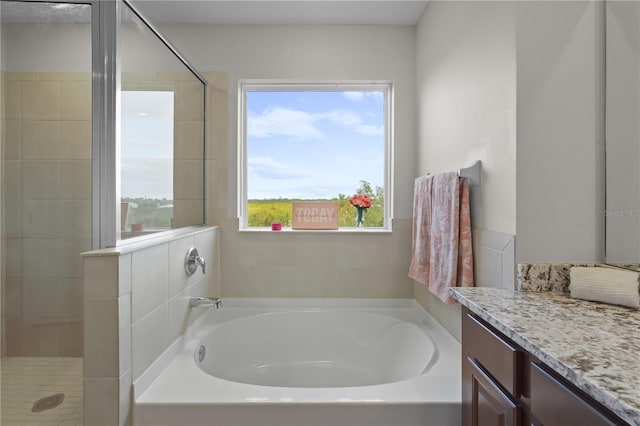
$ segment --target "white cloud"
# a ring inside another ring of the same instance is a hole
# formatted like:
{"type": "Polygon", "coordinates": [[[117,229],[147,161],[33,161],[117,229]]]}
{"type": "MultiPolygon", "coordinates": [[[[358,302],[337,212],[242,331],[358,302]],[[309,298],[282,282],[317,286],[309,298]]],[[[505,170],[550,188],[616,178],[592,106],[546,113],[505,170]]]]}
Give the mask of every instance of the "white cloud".
{"type": "Polygon", "coordinates": [[[375,126],[368,124],[364,124],[362,115],[348,110],[336,110],[320,113],[311,113],[279,107],[274,107],[265,109],[261,114],[249,113],[248,122],[248,137],[265,138],[276,136],[285,136],[297,141],[313,140],[318,141],[326,140],[326,136],[319,127],[319,122],[328,120],[342,127],[350,128],[356,133],[367,136],[374,136],[383,135],[384,126],[375,126]]]}
{"type": "Polygon", "coordinates": [[[377,136],[382,135],[384,131],[384,127],[382,126],[377,126],[362,124],[364,125],[360,125],[356,128],[356,132],[366,136],[377,136]]]}
{"type": "Polygon", "coordinates": [[[355,91],[351,92],[343,92],[343,96],[348,100],[355,102],[362,101],[366,97],[371,98],[380,103],[384,102],[384,93],[381,91],[355,91]]]}
{"type": "Polygon", "coordinates": [[[353,101],[359,101],[363,99],[364,97],[364,92],[360,92],[356,91],[357,92],[343,92],[343,96],[347,99],[353,101]]]}
{"type": "Polygon", "coordinates": [[[319,119],[327,119],[339,125],[346,127],[352,126],[356,126],[360,125],[362,121],[362,117],[359,115],[350,111],[340,110],[336,110],[321,114],[317,114],[319,119]]]}
{"type": "Polygon", "coordinates": [[[382,135],[384,131],[384,126],[375,126],[363,123],[362,116],[350,111],[338,110],[340,111],[333,111],[320,115],[321,118],[325,118],[345,127],[351,127],[354,132],[367,136],[375,136],[382,135]]]}
{"type": "Polygon", "coordinates": [[[263,178],[276,179],[296,179],[308,177],[308,174],[306,170],[302,168],[283,164],[270,157],[252,157],[247,159],[248,167],[248,173],[256,175],[263,178]]]}
{"type": "Polygon", "coordinates": [[[253,114],[249,113],[248,128],[248,135],[252,137],[265,138],[277,135],[287,136],[296,139],[304,140],[305,139],[322,140],[324,137],[323,133],[314,125],[315,117],[311,114],[300,111],[276,107],[274,108],[269,108],[260,114],[253,114]]]}

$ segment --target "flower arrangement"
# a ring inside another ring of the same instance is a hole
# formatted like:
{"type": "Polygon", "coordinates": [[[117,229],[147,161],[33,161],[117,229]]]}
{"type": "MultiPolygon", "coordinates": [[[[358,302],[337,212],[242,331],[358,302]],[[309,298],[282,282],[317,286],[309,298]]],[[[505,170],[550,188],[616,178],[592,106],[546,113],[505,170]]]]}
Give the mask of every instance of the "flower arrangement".
{"type": "Polygon", "coordinates": [[[372,203],[370,197],[366,195],[361,194],[357,194],[353,196],[352,196],[349,201],[350,205],[351,205],[357,208],[367,208],[371,207],[372,203]]]}
{"type": "Polygon", "coordinates": [[[356,194],[349,199],[349,204],[357,208],[357,213],[356,220],[355,224],[356,228],[364,228],[364,210],[371,207],[372,203],[370,197],[366,195],[360,194],[356,194]]]}

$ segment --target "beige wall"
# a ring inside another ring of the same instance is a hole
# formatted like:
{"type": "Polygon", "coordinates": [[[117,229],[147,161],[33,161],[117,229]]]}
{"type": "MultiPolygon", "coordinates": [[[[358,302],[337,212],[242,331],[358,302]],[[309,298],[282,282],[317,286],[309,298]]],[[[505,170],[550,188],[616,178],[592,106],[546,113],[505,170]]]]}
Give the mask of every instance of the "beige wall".
{"type": "Polygon", "coordinates": [[[84,424],[94,426],[130,425],[131,421],[132,384],[170,344],[180,337],[193,322],[206,312],[205,308],[192,309],[188,307],[189,296],[217,296],[219,292],[219,230],[215,228],[204,228],[183,236],[160,238],[117,248],[91,252],[84,256],[84,310],[85,314],[84,375],[84,424]],[[189,247],[196,247],[207,263],[206,275],[199,270],[189,278],[184,271],[184,257],[189,247]]]}
{"type": "Polygon", "coordinates": [[[3,237],[5,262],[5,282],[6,354],[34,356],[82,356],[82,265],[80,253],[91,248],[91,94],[89,73],[28,73],[6,72],[6,104],[2,168],[3,237]]]}
{"type": "Polygon", "coordinates": [[[604,128],[602,109],[604,105],[602,31],[602,9],[604,1],[565,1],[543,2],[531,1],[517,3],[517,183],[517,262],[602,262],[604,254],[604,128]]]}
{"type": "Polygon", "coordinates": [[[472,227],[510,234],[514,234],[516,229],[515,199],[516,195],[516,92],[514,4],[509,2],[459,2],[435,1],[428,4],[418,27],[417,36],[418,150],[417,154],[418,170],[421,174],[447,171],[470,165],[477,160],[482,160],[482,183],[477,187],[472,187],[472,227]]]}
{"type": "Polygon", "coordinates": [[[606,218],[606,262],[623,262],[636,263],[640,258],[640,216],[636,213],[640,211],[640,169],[637,164],[640,159],[640,124],[637,118],[640,114],[640,2],[618,1],[606,1],[606,40],[607,46],[606,57],[606,145],[606,210],[612,214],[606,218]]]}
{"type": "Polygon", "coordinates": [[[408,218],[412,216],[413,180],[415,176],[415,28],[410,26],[340,25],[332,26],[255,25],[161,25],[160,29],[200,71],[211,70],[225,72],[228,76],[228,110],[227,157],[221,166],[228,169],[226,210],[225,217],[236,218],[236,193],[237,107],[238,79],[292,79],[300,81],[333,80],[390,80],[394,82],[395,101],[394,146],[394,218],[408,218]]]}
{"type": "Polygon", "coordinates": [[[415,139],[414,68],[415,31],[413,27],[384,26],[161,26],[163,30],[177,47],[201,70],[220,70],[228,77],[212,77],[206,72],[212,91],[221,97],[210,102],[209,135],[215,145],[207,158],[209,208],[209,224],[221,225],[221,294],[228,297],[413,297],[413,282],[407,278],[410,248],[415,139]],[[390,80],[394,82],[395,98],[395,156],[394,217],[392,234],[370,233],[238,232],[236,188],[236,145],[237,80],[241,78],[258,78],[310,80],[390,80]],[[226,124],[210,124],[221,117],[227,117],[226,124]],[[212,199],[216,200],[215,206],[210,205],[212,199]]]}
{"type": "MultiPolygon", "coordinates": [[[[429,3],[418,27],[417,41],[419,134],[418,169],[428,171],[459,167],[457,161],[483,160],[482,186],[471,191],[474,235],[482,231],[474,245],[477,286],[492,285],[492,265],[506,264],[513,249],[513,242],[508,242],[508,235],[517,234],[517,261],[602,261],[604,244],[603,127],[601,109],[603,105],[601,30],[601,1],[540,2],[454,2],[436,1],[429,3]]],[[[441,305],[424,288],[416,286],[416,296],[455,336],[459,331],[458,309],[441,305]]]]}
{"type": "MultiPolygon", "coordinates": [[[[479,286],[514,287],[513,235],[516,227],[516,152],[515,125],[516,117],[515,24],[514,5],[509,2],[462,2],[432,1],[427,6],[417,28],[417,125],[418,129],[417,164],[418,174],[443,172],[470,165],[477,160],[482,160],[482,180],[479,186],[471,188],[471,205],[474,246],[475,283],[479,286]]],[[[415,284],[415,298],[456,337],[460,337],[460,310],[458,305],[446,305],[433,296],[424,286],[415,284]]]]}

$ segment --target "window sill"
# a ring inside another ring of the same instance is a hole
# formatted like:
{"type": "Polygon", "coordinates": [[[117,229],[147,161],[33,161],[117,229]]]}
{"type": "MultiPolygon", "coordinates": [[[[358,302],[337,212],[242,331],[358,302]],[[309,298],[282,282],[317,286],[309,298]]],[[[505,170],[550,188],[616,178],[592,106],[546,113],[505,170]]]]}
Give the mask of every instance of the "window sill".
{"type": "Polygon", "coordinates": [[[245,233],[272,233],[276,234],[280,233],[293,234],[307,233],[318,234],[391,234],[393,229],[383,228],[371,228],[357,229],[352,227],[324,230],[310,230],[298,229],[284,228],[278,231],[274,231],[267,227],[256,227],[254,228],[242,228],[238,229],[238,232],[245,233]]]}

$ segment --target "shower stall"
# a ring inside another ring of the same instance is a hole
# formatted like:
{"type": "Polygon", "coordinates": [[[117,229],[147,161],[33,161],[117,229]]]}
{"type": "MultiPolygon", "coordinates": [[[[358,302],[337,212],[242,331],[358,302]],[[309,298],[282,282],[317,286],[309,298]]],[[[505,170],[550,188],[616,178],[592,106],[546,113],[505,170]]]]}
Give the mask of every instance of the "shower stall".
{"type": "Polygon", "coordinates": [[[46,424],[82,425],[83,377],[83,252],[138,241],[176,228],[204,224],[204,106],[205,80],[137,10],[126,1],[0,1],[0,182],[2,323],[1,358],[2,382],[1,425],[46,424]]]}

